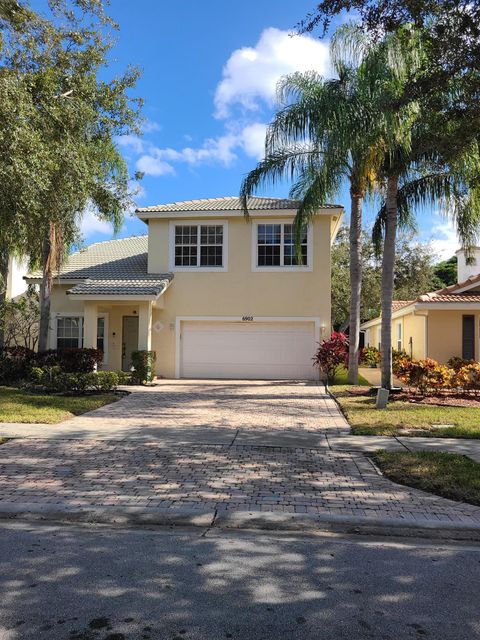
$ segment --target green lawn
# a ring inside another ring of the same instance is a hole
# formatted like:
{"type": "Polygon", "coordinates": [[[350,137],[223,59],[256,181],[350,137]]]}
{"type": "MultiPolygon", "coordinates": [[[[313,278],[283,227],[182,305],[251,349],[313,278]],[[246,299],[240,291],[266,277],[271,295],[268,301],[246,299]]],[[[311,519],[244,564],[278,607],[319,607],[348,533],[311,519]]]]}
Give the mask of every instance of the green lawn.
{"type": "Polygon", "coordinates": [[[55,423],[100,407],[119,399],[119,396],[112,394],[103,394],[80,397],[71,397],[29,393],[18,389],[4,387],[0,387],[0,422],[43,423],[55,423]]]}
{"type": "Polygon", "coordinates": [[[329,388],[335,396],[352,428],[353,433],[359,435],[401,435],[443,437],[475,438],[480,439],[480,408],[464,407],[450,407],[414,404],[403,401],[390,401],[385,410],[376,410],[375,405],[375,396],[353,395],[348,392],[352,387],[340,385],[329,388]],[[452,427],[440,428],[436,425],[455,425],[452,427]],[[403,433],[404,429],[414,429],[409,433],[403,433]]]}
{"type": "MultiPolygon", "coordinates": [[[[348,370],[343,367],[339,367],[336,373],[334,382],[334,386],[339,385],[348,385],[347,376],[348,378],[348,370]]],[[[370,386],[370,383],[361,375],[359,375],[359,385],[370,386]]]]}
{"type": "Polygon", "coordinates": [[[457,454],[427,451],[417,452],[389,452],[382,450],[377,452],[372,456],[376,463],[386,476],[397,483],[413,487],[451,499],[476,505],[480,505],[480,464],[467,457],[457,454]]]}

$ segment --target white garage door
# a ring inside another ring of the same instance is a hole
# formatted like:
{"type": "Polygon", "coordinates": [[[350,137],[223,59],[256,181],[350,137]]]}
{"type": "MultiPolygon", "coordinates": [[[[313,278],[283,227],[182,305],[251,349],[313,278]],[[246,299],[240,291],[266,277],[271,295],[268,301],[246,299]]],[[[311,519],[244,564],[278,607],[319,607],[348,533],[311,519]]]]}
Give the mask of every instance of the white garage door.
{"type": "Polygon", "coordinates": [[[315,350],[314,322],[205,322],[186,321],[182,323],[180,349],[180,376],[186,378],[290,379],[315,379],[316,370],[312,367],[312,360],[315,350]]]}

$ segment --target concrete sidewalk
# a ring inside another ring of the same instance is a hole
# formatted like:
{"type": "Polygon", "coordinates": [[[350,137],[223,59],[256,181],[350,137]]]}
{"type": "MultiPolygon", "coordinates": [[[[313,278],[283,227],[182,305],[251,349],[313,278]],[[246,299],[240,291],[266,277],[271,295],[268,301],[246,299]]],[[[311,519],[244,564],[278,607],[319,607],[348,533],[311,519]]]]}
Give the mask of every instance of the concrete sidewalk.
{"type": "Polygon", "coordinates": [[[332,436],[327,434],[326,438],[330,448],[335,451],[362,452],[367,454],[380,449],[391,451],[423,451],[436,451],[454,453],[467,456],[480,463],[480,440],[476,439],[421,437],[379,436],[360,436],[356,435],[332,436]]]}

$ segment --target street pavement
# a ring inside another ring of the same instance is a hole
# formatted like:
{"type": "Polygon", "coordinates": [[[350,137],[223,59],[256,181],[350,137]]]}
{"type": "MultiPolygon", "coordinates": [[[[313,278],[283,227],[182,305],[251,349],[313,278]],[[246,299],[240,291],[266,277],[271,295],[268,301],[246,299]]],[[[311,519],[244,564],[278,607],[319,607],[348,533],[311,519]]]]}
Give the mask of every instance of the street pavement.
{"type": "Polygon", "coordinates": [[[480,617],[477,598],[480,591],[480,547],[426,543],[413,540],[307,536],[191,529],[111,528],[94,525],[87,527],[3,522],[0,527],[0,640],[341,640],[411,640],[421,638],[436,640],[472,640],[480,638],[480,617]]]}

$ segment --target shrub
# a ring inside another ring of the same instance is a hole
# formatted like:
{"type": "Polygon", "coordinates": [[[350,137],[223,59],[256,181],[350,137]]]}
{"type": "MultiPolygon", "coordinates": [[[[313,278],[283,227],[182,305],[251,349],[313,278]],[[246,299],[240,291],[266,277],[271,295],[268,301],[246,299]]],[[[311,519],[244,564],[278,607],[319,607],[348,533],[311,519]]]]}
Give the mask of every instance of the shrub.
{"type": "Polygon", "coordinates": [[[144,384],[153,381],[155,374],[155,369],[156,354],[154,351],[141,350],[132,352],[132,367],[131,382],[134,384],[144,384]]]}
{"type": "Polygon", "coordinates": [[[456,386],[468,391],[473,391],[477,394],[480,390],[480,363],[472,362],[458,369],[456,376],[456,386]]]}
{"type": "Polygon", "coordinates": [[[25,385],[27,388],[55,393],[83,394],[89,391],[108,392],[115,391],[118,385],[120,380],[125,381],[125,374],[121,372],[102,371],[98,372],[64,372],[59,366],[43,367],[32,367],[29,382],[25,385]]]}
{"type": "Polygon", "coordinates": [[[379,364],[380,360],[380,351],[376,348],[372,346],[368,346],[360,349],[360,357],[359,359],[361,364],[371,367],[375,367],[379,364]]]}
{"type": "Polygon", "coordinates": [[[315,367],[317,365],[325,377],[328,384],[332,383],[339,366],[348,366],[348,339],[345,334],[337,332],[333,332],[328,340],[323,340],[318,349],[313,359],[315,367]]]}
{"type": "Polygon", "coordinates": [[[108,392],[116,389],[119,383],[119,379],[120,377],[118,373],[113,371],[98,371],[94,376],[93,384],[92,385],[95,390],[99,392],[108,392]]]}
{"type": "Polygon", "coordinates": [[[394,371],[396,376],[411,387],[417,388],[422,394],[426,394],[432,391],[437,391],[454,388],[456,384],[456,379],[454,370],[445,365],[440,364],[433,359],[413,360],[408,356],[398,357],[396,366],[394,371]]]}
{"type": "Polygon", "coordinates": [[[392,350],[392,370],[395,376],[401,378],[409,373],[413,360],[405,351],[400,351],[392,350]]]}
{"type": "Polygon", "coordinates": [[[447,365],[456,372],[457,372],[464,367],[471,364],[473,364],[476,362],[473,360],[466,360],[458,356],[454,356],[448,360],[447,365]]]}
{"type": "Polygon", "coordinates": [[[35,353],[30,349],[20,346],[4,347],[0,352],[0,384],[10,385],[18,382],[28,377],[31,368],[34,361],[35,353]]]}
{"type": "Polygon", "coordinates": [[[103,354],[101,350],[90,348],[71,348],[73,349],[55,350],[49,350],[37,353],[35,357],[35,364],[40,367],[51,366],[59,366],[66,372],[72,373],[77,372],[91,372],[95,370],[98,365],[102,362],[103,354]]]}

